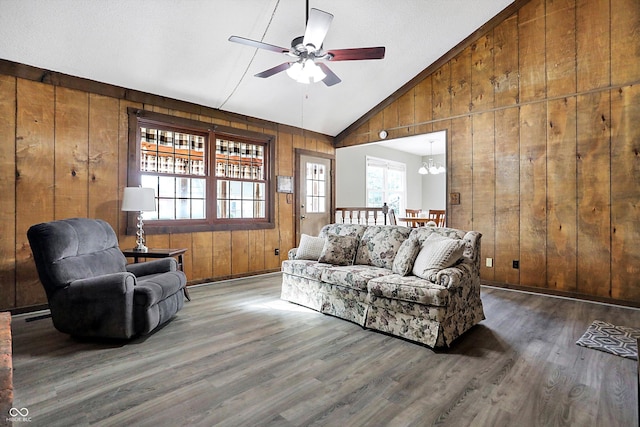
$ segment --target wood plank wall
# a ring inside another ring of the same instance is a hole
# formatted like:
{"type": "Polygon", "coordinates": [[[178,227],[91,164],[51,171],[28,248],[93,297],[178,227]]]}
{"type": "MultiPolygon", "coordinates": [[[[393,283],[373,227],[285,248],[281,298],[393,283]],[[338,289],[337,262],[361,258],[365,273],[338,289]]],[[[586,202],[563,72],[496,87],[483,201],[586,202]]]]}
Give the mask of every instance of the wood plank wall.
{"type": "Polygon", "coordinates": [[[439,130],[448,130],[448,191],[460,193],[461,204],[448,206],[448,223],[454,227],[482,231],[482,277],[486,282],[627,303],[640,304],[640,102],[640,3],[636,0],[531,0],[391,103],[383,102],[370,119],[338,136],[336,148],[377,141],[379,130],[386,129],[390,138],[439,130]],[[494,268],[484,267],[486,257],[494,257],[494,268]],[[512,269],[512,260],[520,260],[520,269],[512,269]],[[414,122],[407,119],[412,104],[414,122]],[[403,106],[402,122],[396,112],[403,106]]]}
{"type": "MultiPolygon", "coordinates": [[[[46,298],[38,279],[26,235],[29,226],[40,222],[79,216],[104,219],[118,232],[120,247],[133,247],[136,236],[125,236],[126,215],[120,211],[122,193],[127,184],[128,107],[132,107],[275,135],[276,147],[276,175],[294,176],[294,150],[298,148],[330,154],[334,153],[332,137],[291,127],[143,94],[139,98],[153,100],[149,102],[134,102],[129,99],[92,92],[92,86],[105,93],[105,86],[65,76],[54,80],[56,84],[38,82],[39,70],[19,65],[20,73],[0,73],[0,310],[13,309],[23,310],[46,303],[46,298]],[[74,87],[88,87],[83,91],[58,84],[71,81],[74,87]]],[[[294,207],[282,193],[275,194],[276,228],[265,230],[224,231],[146,236],[150,247],[187,247],[184,269],[190,282],[194,283],[278,270],[289,249],[295,246],[294,207]],[[280,248],[280,256],[274,255],[274,248],[280,248]]],[[[115,88],[106,92],[119,93],[115,88]]]]}

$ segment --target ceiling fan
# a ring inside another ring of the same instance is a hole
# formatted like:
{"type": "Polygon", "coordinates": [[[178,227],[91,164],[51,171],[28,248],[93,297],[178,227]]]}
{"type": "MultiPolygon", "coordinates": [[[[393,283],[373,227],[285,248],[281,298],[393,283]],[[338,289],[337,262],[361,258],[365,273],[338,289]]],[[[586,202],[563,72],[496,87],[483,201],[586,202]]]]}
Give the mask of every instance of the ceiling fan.
{"type": "Polygon", "coordinates": [[[332,86],[342,81],[323,61],[339,61],[383,59],[385,54],[385,47],[352,48],[323,51],[323,42],[333,18],[332,14],[313,8],[308,12],[304,36],[297,37],[292,40],[290,49],[277,46],[237,36],[230,36],[229,41],[284,54],[294,59],[254,75],[258,77],[265,78],[286,70],[289,76],[301,83],[314,83],[321,80],[328,86],[332,86]]]}

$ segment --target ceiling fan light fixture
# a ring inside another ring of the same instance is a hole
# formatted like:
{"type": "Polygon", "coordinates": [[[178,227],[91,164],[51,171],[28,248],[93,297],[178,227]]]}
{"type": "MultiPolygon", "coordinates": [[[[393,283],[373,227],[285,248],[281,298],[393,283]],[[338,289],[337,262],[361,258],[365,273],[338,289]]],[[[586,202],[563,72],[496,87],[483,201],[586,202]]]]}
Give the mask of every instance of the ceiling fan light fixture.
{"type": "Polygon", "coordinates": [[[327,76],[323,71],[315,62],[311,60],[307,60],[304,69],[309,70],[308,72],[310,76],[310,80],[314,83],[321,81],[327,76]]]}
{"type": "Polygon", "coordinates": [[[287,75],[291,78],[297,81],[298,81],[302,74],[302,70],[303,66],[300,62],[294,62],[296,63],[292,63],[290,67],[286,70],[287,75]]]}
{"type": "Polygon", "coordinates": [[[300,83],[309,84],[321,81],[327,76],[322,70],[313,60],[306,58],[292,64],[287,70],[287,74],[293,79],[300,83]]]}

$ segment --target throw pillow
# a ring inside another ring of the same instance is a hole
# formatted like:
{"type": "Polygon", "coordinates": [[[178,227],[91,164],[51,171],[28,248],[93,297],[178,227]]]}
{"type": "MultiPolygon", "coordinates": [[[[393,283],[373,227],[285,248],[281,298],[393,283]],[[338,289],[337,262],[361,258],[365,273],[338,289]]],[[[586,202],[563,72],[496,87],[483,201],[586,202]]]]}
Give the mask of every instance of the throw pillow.
{"type": "Polygon", "coordinates": [[[352,265],[355,257],[358,241],[356,237],[352,236],[341,236],[334,234],[328,234],[322,252],[319,259],[319,262],[337,265],[352,265]]]}
{"type": "Polygon", "coordinates": [[[417,238],[411,237],[403,242],[400,247],[393,262],[392,271],[397,274],[404,276],[408,275],[412,271],[416,257],[420,251],[421,246],[417,238]]]}
{"type": "Polygon", "coordinates": [[[354,264],[368,265],[388,269],[392,269],[394,259],[401,245],[409,236],[411,232],[411,228],[401,226],[373,225],[367,227],[359,243],[354,264]]]}
{"type": "Polygon", "coordinates": [[[316,261],[320,258],[325,242],[325,238],[321,237],[314,237],[302,233],[300,243],[296,252],[296,259],[305,260],[312,260],[316,261]]]}
{"type": "Polygon", "coordinates": [[[424,241],[421,249],[415,260],[413,268],[413,274],[424,279],[428,279],[433,270],[438,270],[452,266],[463,256],[465,244],[463,240],[447,238],[436,234],[432,234],[424,241]]]}

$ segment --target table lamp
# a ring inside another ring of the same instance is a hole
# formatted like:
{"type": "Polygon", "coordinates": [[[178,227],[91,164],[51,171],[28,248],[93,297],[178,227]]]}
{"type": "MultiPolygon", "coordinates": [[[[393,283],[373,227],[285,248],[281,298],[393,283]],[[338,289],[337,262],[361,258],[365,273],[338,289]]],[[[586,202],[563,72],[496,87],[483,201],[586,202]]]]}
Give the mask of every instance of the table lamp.
{"type": "Polygon", "coordinates": [[[133,250],[147,253],[148,249],[144,244],[145,242],[144,236],[142,214],[145,211],[156,211],[155,194],[155,190],[152,188],[134,187],[125,187],[124,192],[121,211],[125,211],[138,212],[137,221],[137,226],[136,239],[137,245],[133,250]]]}

